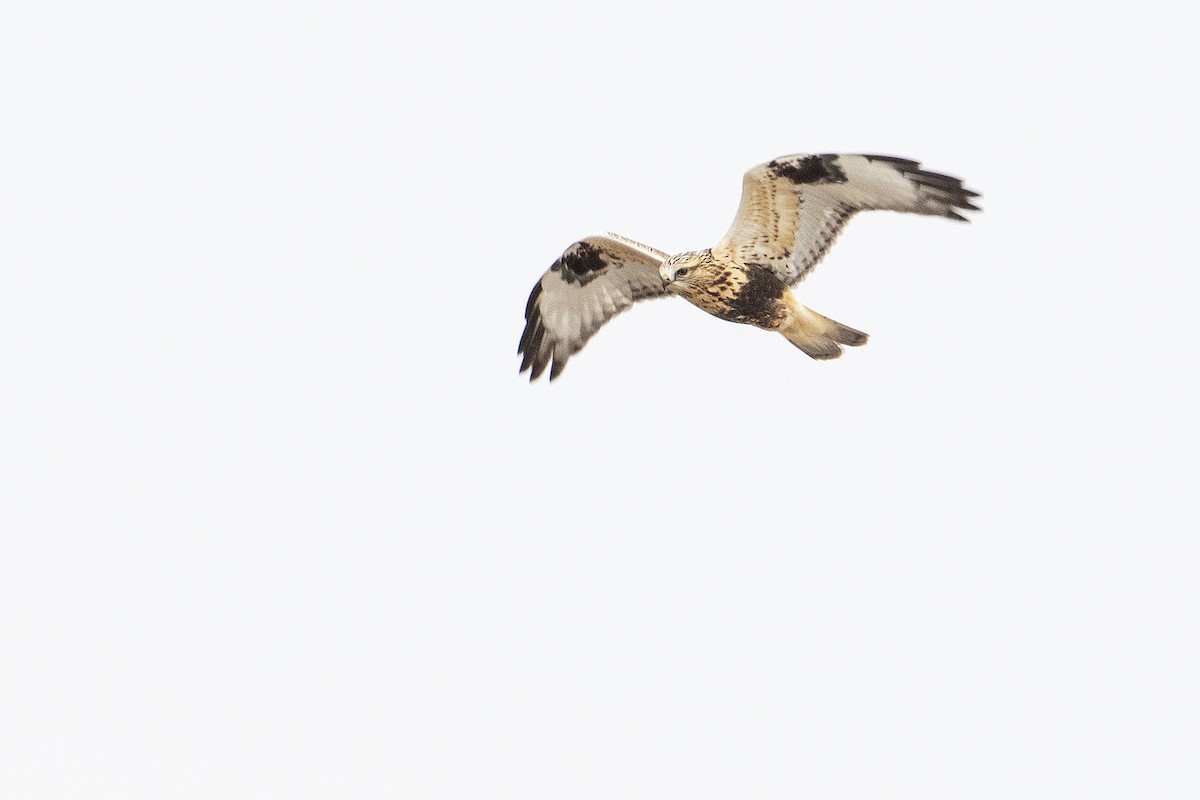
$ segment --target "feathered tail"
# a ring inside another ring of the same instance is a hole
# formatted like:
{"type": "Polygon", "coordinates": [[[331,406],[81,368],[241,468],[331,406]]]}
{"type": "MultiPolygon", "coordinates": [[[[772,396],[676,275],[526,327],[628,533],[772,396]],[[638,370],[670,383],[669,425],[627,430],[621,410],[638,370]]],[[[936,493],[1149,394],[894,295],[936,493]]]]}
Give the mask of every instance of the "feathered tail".
{"type": "Polygon", "coordinates": [[[839,357],[842,353],[841,345],[860,346],[868,341],[868,335],[824,316],[792,300],[790,304],[791,316],[778,331],[790,342],[814,359],[825,360],[839,357]]]}

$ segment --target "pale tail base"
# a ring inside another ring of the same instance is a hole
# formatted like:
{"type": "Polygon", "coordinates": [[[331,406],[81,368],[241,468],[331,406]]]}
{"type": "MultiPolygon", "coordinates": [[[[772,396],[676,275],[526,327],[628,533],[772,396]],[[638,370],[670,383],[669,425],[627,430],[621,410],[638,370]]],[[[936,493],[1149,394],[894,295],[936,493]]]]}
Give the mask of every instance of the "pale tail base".
{"type": "Polygon", "coordinates": [[[837,322],[793,301],[791,305],[791,318],[778,330],[786,339],[814,359],[825,360],[837,358],[842,354],[842,345],[851,346],[860,346],[866,343],[869,338],[867,334],[837,322]]]}

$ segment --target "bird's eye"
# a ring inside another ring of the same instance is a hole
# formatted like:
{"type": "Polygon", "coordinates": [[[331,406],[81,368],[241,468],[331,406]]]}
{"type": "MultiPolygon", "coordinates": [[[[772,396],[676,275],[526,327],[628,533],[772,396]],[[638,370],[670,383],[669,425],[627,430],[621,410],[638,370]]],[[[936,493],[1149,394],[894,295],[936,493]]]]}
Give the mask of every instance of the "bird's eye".
{"type": "Polygon", "coordinates": [[[690,269],[686,267],[682,267],[676,271],[675,276],[677,278],[683,277],[687,275],[690,269]]]}

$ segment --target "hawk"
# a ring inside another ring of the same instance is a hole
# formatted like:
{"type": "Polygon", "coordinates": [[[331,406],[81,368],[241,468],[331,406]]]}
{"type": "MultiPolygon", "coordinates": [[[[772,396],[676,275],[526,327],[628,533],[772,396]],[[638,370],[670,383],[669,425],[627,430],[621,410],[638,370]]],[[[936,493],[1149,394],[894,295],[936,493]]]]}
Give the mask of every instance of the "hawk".
{"type": "Polygon", "coordinates": [[[537,379],[549,364],[551,381],[560,376],[567,363],[607,321],[640,300],[676,294],[716,317],[777,332],[815,360],[840,357],[843,346],[861,346],[868,340],[867,334],[828,318],[798,303],[790,289],[817,265],[853,214],[865,210],[889,210],[967,220],[957,210],[979,210],[970,200],[978,194],[965,188],[959,179],[921,169],[917,161],[887,156],[842,154],[800,155],[784,156],[751,168],[744,176],[741,200],[733,224],[713,248],[672,255],[613,233],[590,236],[570,245],[534,286],[525,308],[526,325],[517,353],[523,355],[520,372],[531,371],[530,381],[537,379]]]}

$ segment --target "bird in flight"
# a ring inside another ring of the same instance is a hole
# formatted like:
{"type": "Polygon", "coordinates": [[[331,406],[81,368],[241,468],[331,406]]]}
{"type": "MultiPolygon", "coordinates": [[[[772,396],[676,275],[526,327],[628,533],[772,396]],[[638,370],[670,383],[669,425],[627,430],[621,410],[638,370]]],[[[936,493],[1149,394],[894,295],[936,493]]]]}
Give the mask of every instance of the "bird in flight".
{"type": "Polygon", "coordinates": [[[818,264],[852,215],[862,210],[889,210],[967,220],[957,210],[979,210],[970,200],[979,194],[964,188],[960,179],[920,169],[917,161],[878,155],[823,154],[784,156],[754,167],[745,174],[741,201],[733,224],[713,248],[672,255],[612,233],[589,236],[569,246],[534,286],[525,308],[526,325],[517,353],[523,355],[520,372],[531,371],[530,381],[537,379],[550,365],[550,381],[560,376],[567,363],[608,320],[640,300],[676,294],[716,317],[777,332],[815,360],[840,357],[843,347],[866,344],[867,334],[828,318],[798,303],[790,289],[818,264]]]}

